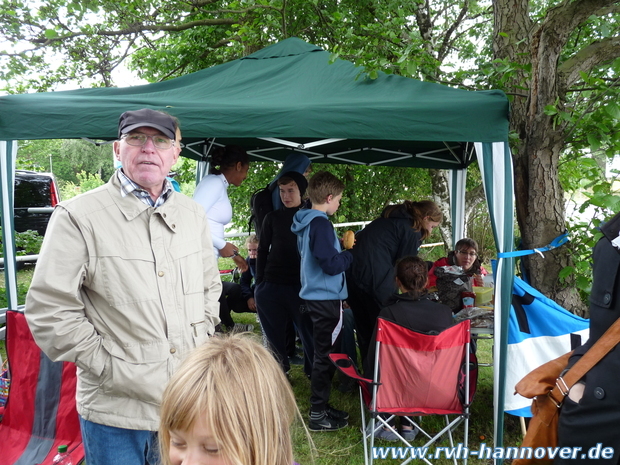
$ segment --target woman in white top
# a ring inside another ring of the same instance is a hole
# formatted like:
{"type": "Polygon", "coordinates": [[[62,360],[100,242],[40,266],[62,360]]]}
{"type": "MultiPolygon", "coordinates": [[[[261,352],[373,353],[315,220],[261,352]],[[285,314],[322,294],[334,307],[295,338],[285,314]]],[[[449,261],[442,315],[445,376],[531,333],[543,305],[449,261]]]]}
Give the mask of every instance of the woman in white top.
{"type": "Polygon", "coordinates": [[[203,206],[207,216],[211,232],[216,257],[231,257],[241,272],[247,270],[247,264],[245,258],[238,254],[238,248],[224,239],[224,228],[232,219],[232,207],[226,190],[230,184],[238,186],[246,179],[249,167],[249,158],[245,150],[239,146],[229,145],[218,149],[213,153],[210,173],[201,180],[194,193],[194,200],[203,206]]]}
{"type": "MultiPolygon", "coordinates": [[[[194,194],[194,200],[203,206],[207,216],[211,233],[215,256],[233,258],[235,264],[241,272],[245,272],[248,268],[247,262],[243,256],[239,255],[237,247],[224,239],[224,228],[232,219],[233,211],[227,192],[228,186],[231,184],[239,187],[246,178],[249,167],[249,158],[245,150],[238,146],[230,145],[216,149],[212,157],[210,174],[204,177],[198,185],[194,194]]],[[[222,294],[220,298],[220,322],[230,331],[252,331],[253,325],[235,324],[230,314],[231,310],[239,312],[249,311],[246,304],[242,309],[236,304],[241,293],[240,285],[236,283],[223,281],[222,286],[222,294]]]]}

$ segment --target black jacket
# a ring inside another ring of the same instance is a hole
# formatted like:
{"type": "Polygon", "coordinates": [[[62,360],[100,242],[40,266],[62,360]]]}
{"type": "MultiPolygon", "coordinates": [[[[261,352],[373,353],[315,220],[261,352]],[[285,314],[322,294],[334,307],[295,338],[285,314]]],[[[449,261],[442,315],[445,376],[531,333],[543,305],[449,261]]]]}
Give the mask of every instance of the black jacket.
{"type": "MultiPolygon", "coordinates": [[[[586,460],[568,460],[556,459],[553,463],[564,464],[588,461],[592,463],[618,463],[620,456],[620,435],[619,431],[620,417],[620,348],[618,345],[584,376],[585,387],[584,394],[578,404],[566,397],[562,408],[559,423],[559,446],[573,446],[582,447],[582,453],[586,454],[586,460]],[[602,448],[613,447],[615,452],[612,460],[587,460],[587,451],[602,442],[602,448]]],[[[575,363],[603,334],[620,317],[620,251],[612,245],[611,241],[619,236],[620,228],[620,213],[601,228],[604,235],[595,246],[593,256],[593,282],[590,300],[590,336],[587,342],[575,350],[569,362],[569,366],[575,363]]]]}
{"type": "MultiPolygon", "coordinates": [[[[432,301],[425,295],[419,298],[414,298],[409,294],[393,294],[388,301],[388,305],[381,310],[379,317],[393,322],[399,325],[417,332],[428,333],[438,333],[452,326],[454,322],[452,310],[447,305],[432,301]]],[[[364,364],[364,372],[368,377],[372,377],[372,368],[374,364],[376,345],[376,328],[372,339],[372,343],[369,348],[368,355],[364,364]]]]}
{"type": "Polygon", "coordinates": [[[421,241],[421,235],[420,231],[412,229],[412,217],[402,205],[391,213],[389,218],[379,218],[373,221],[356,235],[356,243],[352,250],[354,257],[350,272],[351,276],[358,287],[373,296],[380,306],[384,306],[392,294],[397,292],[395,281],[394,267],[397,261],[406,256],[417,256],[421,241]]]}
{"type": "Polygon", "coordinates": [[[241,287],[243,297],[247,300],[254,297],[254,293],[255,285],[253,281],[255,277],[256,271],[256,259],[252,259],[248,257],[245,262],[248,264],[248,269],[241,274],[239,283],[241,287]]]}
{"type": "Polygon", "coordinates": [[[300,258],[297,246],[297,237],[291,230],[294,215],[302,206],[291,208],[283,207],[267,214],[264,220],[259,241],[255,281],[257,285],[263,281],[280,284],[295,285],[300,285],[300,258]]]}

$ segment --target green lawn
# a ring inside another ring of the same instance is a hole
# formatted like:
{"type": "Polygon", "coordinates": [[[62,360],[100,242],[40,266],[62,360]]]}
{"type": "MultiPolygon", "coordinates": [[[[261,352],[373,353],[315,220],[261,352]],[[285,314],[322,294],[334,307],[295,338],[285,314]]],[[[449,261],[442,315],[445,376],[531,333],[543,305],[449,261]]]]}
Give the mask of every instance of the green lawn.
{"type": "MultiPolygon", "coordinates": [[[[316,450],[314,461],[315,465],[340,465],[344,463],[354,465],[363,464],[363,446],[361,432],[361,420],[359,396],[358,392],[344,394],[337,391],[338,379],[335,375],[332,391],[331,403],[337,408],[346,410],[350,413],[349,427],[336,432],[320,432],[309,433],[316,450]]],[[[493,367],[480,367],[477,392],[472,406],[470,420],[469,450],[477,450],[482,442],[491,447],[493,443],[493,367]]],[[[291,383],[304,421],[306,421],[309,408],[310,383],[304,374],[301,366],[292,365],[291,383]]],[[[295,458],[301,465],[312,464],[311,448],[303,427],[296,425],[294,432],[295,458]]],[[[521,432],[518,418],[506,414],[505,419],[505,445],[513,446],[521,443],[521,432]]],[[[492,362],[492,340],[480,340],[478,344],[478,356],[480,364],[492,362]]],[[[254,314],[233,314],[236,322],[254,324],[256,334],[260,334],[254,314]]],[[[438,431],[443,425],[441,420],[429,417],[423,420],[425,425],[430,425],[432,430],[438,431]]],[[[379,465],[399,462],[394,460],[376,460],[379,465]]],[[[375,443],[380,446],[391,446],[399,444],[382,441],[375,443]]],[[[425,442],[422,438],[417,438],[412,445],[421,446],[425,442]]],[[[462,436],[458,435],[454,438],[456,443],[462,441],[462,436]]],[[[440,464],[453,463],[444,459],[436,462],[440,464]]],[[[440,445],[449,446],[447,437],[440,445]]]]}
{"type": "MultiPolygon", "coordinates": [[[[363,464],[363,445],[361,439],[361,422],[359,396],[358,392],[343,394],[337,390],[338,380],[335,376],[332,392],[331,403],[336,407],[350,412],[349,427],[336,432],[322,433],[310,433],[310,441],[303,426],[299,423],[294,426],[295,460],[303,465],[313,464],[318,465],[363,464]]],[[[476,450],[482,442],[492,446],[493,440],[493,367],[480,367],[478,386],[471,413],[470,422],[469,449],[476,450]]],[[[306,421],[309,408],[310,382],[305,376],[301,366],[296,365],[292,367],[291,383],[304,421],[306,421]]],[[[505,415],[505,445],[512,446],[518,445],[521,440],[520,426],[517,418],[505,415]]],[[[478,356],[481,363],[492,362],[492,340],[480,340],[478,346],[478,356]]],[[[32,268],[19,271],[20,303],[22,302],[32,275],[32,268]]],[[[255,314],[233,314],[234,321],[254,325],[254,332],[260,336],[260,331],[255,314]]],[[[423,423],[436,430],[442,426],[435,418],[426,418],[423,423]]],[[[385,464],[396,463],[392,460],[377,460],[377,463],[385,464]]],[[[392,446],[397,444],[379,441],[376,445],[392,446]]],[[[4,342],[0,340],[0,352],[4,358],[4,342]]],[[[420,446],[424,441],[417,437],[413,445],[420,446]]],[[[438,464],[450,463],[445,459],[441,459],[438,464]]],[[[4,286],[3,275],[0,279],[0,287],[4,286]]],[[[456,442],[462,441],[462,437],[457,436],[456,442]]],[[[0,293],[4,298],[4,290],[0,288],[0,293]]],[[[448,445],[447,441],[440,445],[448,445]]]]}

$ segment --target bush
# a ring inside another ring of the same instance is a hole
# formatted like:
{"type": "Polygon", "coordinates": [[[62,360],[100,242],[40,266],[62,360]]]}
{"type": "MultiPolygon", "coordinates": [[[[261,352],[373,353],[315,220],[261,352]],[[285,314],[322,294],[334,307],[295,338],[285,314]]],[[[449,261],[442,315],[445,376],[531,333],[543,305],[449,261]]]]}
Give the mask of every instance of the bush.
{"type": "Polygon", "coordinates": [[[98,173],[91,174],[82,171],[76,175],[80,184],[76,184],[70,181],[66,182],[60,184],[61,199],[66,200],[105,184],[98,173]]]}
{"type": "MultiPolygon", "coordinates": [[[[15,243],[17,255],[35,255],[39,253],[43,241],[43,237],[33,230],[28,230],[24,232],[15,232],[15,243]]],[[[0,252],[4,257],[4,246],[2,240],[2,229],[0,226],[0,252]]]]}

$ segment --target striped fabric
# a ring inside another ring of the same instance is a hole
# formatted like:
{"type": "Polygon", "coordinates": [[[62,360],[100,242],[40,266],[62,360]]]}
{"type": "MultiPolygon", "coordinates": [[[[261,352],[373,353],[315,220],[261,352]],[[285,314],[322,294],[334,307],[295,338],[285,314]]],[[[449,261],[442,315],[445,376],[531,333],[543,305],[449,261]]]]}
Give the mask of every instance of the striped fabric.
{"type": "Polygon", "coordinates": [[[0,423],[0,441],[2,452],[2,465],[30,465],[34,464],[51,465],[59,445],[67,445],[74,464],[80,464],[84,458],[84,453],[75,402],[76,380],[76,368],[74,364],[66,362],[53,362],[38,348],[33,339],[23,313],[9,310],[7,314],[7,331],[6,346],[12,381],[3,419],[0,423]]]}

